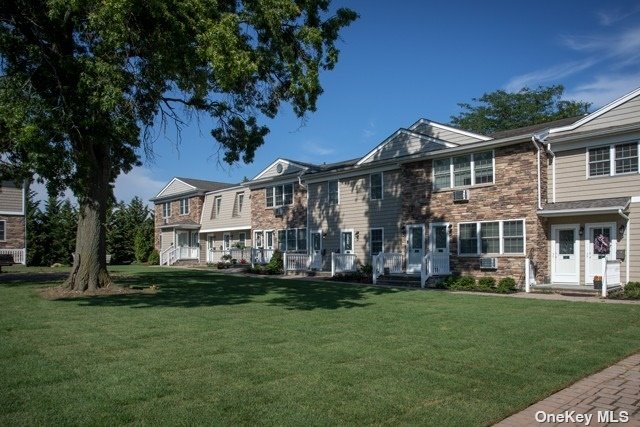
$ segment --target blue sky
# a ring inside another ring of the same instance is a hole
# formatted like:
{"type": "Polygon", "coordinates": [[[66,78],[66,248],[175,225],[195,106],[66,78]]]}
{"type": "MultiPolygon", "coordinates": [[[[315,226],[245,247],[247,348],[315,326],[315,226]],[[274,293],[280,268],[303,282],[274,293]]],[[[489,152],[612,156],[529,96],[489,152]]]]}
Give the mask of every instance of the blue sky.
{"type": "Polygon", "coordinates": [[[406,127],[422,117],[445,123],[461,111],[457,104],[497,89],[516,91],[524,86],[532,87],[561,83],[565,85],[567,98],[590,101],[597,108],[640,86],[640,1],[539,1],[535,2],[505,1],[398,1],[394,3],[361,0],[350,2],[334,2],[356,10],[361,18],[342,33],[340,61],[335,69],[321,76],[325,91],[318,103],[318,111],[308,116],[304,125],[286,106],[274,120],[266,122],[271,130],[264,145],[257,152],[253,164],[229,167],[218,162],[218,145],[209,135],[210,123],[205,119],[194,121],[183,131],[181,144],[176,148],[174,131],[161,134],[154,146],[156,157],[127,175],[121,175],[116,182],[116,198],[127,201],[135,195],[148,199],[154,195],[175,175],[219,181],[238,182],[245,176],[251,178],[278,157],[282,157],[317,163],[338,161],[362,156],[400,127],[406,127]]]}

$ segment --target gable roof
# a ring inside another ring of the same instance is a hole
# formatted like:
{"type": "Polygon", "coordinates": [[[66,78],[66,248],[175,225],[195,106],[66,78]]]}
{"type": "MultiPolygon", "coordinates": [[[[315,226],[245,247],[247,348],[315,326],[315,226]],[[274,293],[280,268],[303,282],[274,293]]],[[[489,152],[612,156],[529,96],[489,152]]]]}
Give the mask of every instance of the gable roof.
{"type": "MultiPolygon", "coordinates": [[[[359,160],[355,165],[361,165],[367,162],[377,154],[380,153],[391,144],[400,136],[402,135],[418,139],[422,141],[426,141],[427,145],[421,147],[420,152],[427,152],[445,148],[458,146],[458,144],[452,143],[419,133],[407,129],[401,128],[388,137],[379,144],[359,160]]],[[[416,153],[407,153],[411,155],[416,153]]]]}
{"type": "Polygon", "coordinates": [[[174,177],[157,195],[150,199],[150,201],[156,201],[162,199],[170,198],[192,194],[204,194],[205,192],[223,189],[235,186],[235,184],[211,181],[180,177],[174,177]],[[173,186],[181,187],[176,191],[172,192],[169,194],[165,192],[173,186]]]}
{"type": "MultiPolygon", "coordinates": [[[[421,118],[410,126],[409,130],[420,133],[417,129],[422,126],[427,126],[449,132],[478,141],[485,141],[493,139],[487,136],[468,131],[448,125],[437,122],[425,118],[421,118]]],[[[427,135],[434,137],[439,137],[436,135],[427,135]]],[[[457,142],[455,141],[447,141],[450,142],[457,142]]]]}
{"type": "Polygon", "coordinates": [[[571,117],[552,121],[516,128],[496,132],[490,135],[495,139],[498,139],[517,136],[531,135],[538,132],[558,126],[564,126],[572,124],[584,117],[586,117],[583,115],[571,117]]]}
{"type": "Polygon", "coordinates": [[[189,178],[177,177],[175,178],[199,190],[211,191],[218,190],[230,187],[237,185],[232,183],[220,182],[204,180],[189,178]]]}
{"type": "Polygon", "coordinates": [[[258,180],[268,173],[270,169],[277,165],[279,163],[283,163],[289,166],[292,166],[297,169],[305,171],[317,167],[317,165],[296,161],[291,160],[283,158],[277,158],[250,181],[258,180]]]}

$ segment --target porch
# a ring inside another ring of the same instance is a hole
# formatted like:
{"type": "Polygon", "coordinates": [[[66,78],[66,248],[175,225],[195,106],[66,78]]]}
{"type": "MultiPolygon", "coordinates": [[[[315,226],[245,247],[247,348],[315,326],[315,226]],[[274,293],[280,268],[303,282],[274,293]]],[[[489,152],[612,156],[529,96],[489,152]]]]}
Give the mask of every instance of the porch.
{"type": "Polygon", "coordinates": [[[21,264],[26,265],[26,249],[22,248],[24,249],[0,249],[0,254],[8,255],[12,255],[13,259],[16,264],[21,264]]]}

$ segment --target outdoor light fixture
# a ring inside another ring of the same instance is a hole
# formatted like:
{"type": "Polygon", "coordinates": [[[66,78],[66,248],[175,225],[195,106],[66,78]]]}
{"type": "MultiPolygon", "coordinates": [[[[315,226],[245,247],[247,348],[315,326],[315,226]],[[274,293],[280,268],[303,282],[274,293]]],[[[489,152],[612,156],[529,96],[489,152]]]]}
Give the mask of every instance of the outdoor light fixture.
{"type": "Polygon", "coordinates": [[[356,239],[358,240],[359,238],[360,232],[358,231],[356,231],[355,234],[356,239]]]}
{"type": "Polygon", "coordinates": [[[327,236],[327,232],[323,232],[322,235],[323,238],[326,238],[327,236]]]}
{"type": "Polygon", "coordinates": [[[581,226],[579,229],[579,236],[583,236],[584,234],[584,226],[581,226]]]}

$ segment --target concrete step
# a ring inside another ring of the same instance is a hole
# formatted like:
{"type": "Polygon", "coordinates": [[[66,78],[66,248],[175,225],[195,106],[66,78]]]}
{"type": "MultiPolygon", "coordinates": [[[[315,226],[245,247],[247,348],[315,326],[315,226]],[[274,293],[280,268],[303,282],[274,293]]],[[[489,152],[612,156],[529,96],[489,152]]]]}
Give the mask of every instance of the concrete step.
{"type": "Polygon", "coordinates": [[[586,296],[599,297],[602,291],[600,290],[593,289],[593,287],[581,286],[550,286],[540,285],[531,287],[531,292],[536,293],[552,293],[569,296],[586,296]]]}
{"type": "Polygon", "coordinates": [[[416,287],[420,287],[421,283],[421,279],[419,275],[393,274],[395,275],[384,275],[377,278],[377,284],[392,286],[401,286],[416,287]]]}
{"type": "Polygon", "coordinates": [[[323,271],[309,270],[307,271],[288,271],[286,275],[289,276],[300,276],[309,277],[330,278],[331,276],[331,272],[329,271],[323,271]]]}

